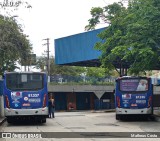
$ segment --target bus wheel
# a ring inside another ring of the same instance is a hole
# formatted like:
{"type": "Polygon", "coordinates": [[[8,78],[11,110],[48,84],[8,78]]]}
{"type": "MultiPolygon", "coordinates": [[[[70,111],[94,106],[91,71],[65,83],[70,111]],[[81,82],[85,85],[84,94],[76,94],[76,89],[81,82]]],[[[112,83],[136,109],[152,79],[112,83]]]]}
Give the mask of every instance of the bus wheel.
{"type": "Polygon", "coordinates": [[[12,123],[12,120],[7,118],[7,122],[10,123],[12,123]]]}
{"type": "Polygon", "coordinates": [[[44,118],[43,120],[42,118],[42,123],[46,123],[46,118],[44,118]]]}
{"type": "Polygon", "coordinates": [[[120,120],[120,116],[118,115],[116,115],[116,120],[120,120]]]}

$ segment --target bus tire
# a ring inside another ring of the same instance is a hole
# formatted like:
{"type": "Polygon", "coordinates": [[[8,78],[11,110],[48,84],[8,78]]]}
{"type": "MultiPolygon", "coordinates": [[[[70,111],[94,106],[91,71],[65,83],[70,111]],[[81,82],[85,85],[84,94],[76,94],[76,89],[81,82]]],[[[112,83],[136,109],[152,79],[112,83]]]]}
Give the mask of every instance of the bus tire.
{"type": "Polygon", "coordinates": [[[44,118],[43,120],[42,118],[42,123],[46,123],[46,118],[44,118]]]}
{"type": "Polygon", "coordinates": [[[116,120],[120,120],[120,115],[116,115],[116,120]]]}
{"type": "Polygon", "coordinates": [[[9,118],[7,118],[7,123],[12,123],[12,120],[9,118]]]}

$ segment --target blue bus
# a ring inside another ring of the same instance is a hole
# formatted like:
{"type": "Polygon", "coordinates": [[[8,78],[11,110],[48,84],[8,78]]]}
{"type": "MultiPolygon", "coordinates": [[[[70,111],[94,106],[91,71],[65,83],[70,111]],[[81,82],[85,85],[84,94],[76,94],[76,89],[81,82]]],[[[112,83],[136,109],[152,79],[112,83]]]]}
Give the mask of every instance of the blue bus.
{"type": "Polygon", "coordinates": [[[119,120],[125,118],[126,118],[129,116],[133,117],[134,116],[146,117],[147,118],[153,114],[153,107],[152,103],[153,95],[153,86],[151,82],[151,78],[145,77],[136,77],[127,76],[123,77],[120,77],[116,79],[115,94],[115,101],[116,115],[116,119],[119,120]]]}
{"type": "Polygon", "coordinates": [[[47,77],[46,73],[40,72],[6,72],[4,75],[3,91],[4,95],[4,107],[5,115],[7,119],[7,122],[10,123],[15,122],[15,120],[28,119],[35,119],[35,120],[40,122],[45,123],[48,115],[48,98],[47,81],[47,77]]]}

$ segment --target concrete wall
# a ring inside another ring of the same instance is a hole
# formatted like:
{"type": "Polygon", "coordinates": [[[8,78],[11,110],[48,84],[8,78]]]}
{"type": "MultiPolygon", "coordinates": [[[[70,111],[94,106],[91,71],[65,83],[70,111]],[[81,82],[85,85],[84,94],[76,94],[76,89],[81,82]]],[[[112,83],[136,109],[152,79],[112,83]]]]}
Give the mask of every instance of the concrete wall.
{"type": "Polygon", "coordinates": [[[48,91],[51,92],[94,92],[96,96],[100,99],[105,92],[113,92],[114,88],[114,86],[109,86],[99,85],[101,86],[97,85],[48,85],[48,91]]]}
{"type": "MultiPolygon", "coordinates": [[[[114,88],[114,86],[102,86],[86,85],[74,85],[72,86],[68,85],[49,85],[48,88],[49,92],[59,92],[57,93],[64,92],[70,93],[83,92],[91,92],[95,94],[98,98],[100,100],[105,93],[109,93],[108,94],[113,92],[114,88]]],[[[160,86],[154,86],[153,89],[153,106],[156,107],[160,107],[160,86]]],[[[74,103],[72,103],[72,104],[74,108],[75,109],[76,109],[75,96],[73,98],[73,95],[69,95],[71,96],[68,96],[68,99],[74,99],[74,103]]],[[[94,107],[94,98],[91,98],[91,109],[95,108],[94,107]]],[[[112,94],[110,99],[112,104],[113,102],[114,104],[114,94],[112,94]]],[[[69,109],[69,105],[70,101],[68,100],[67,101],[68,104],[67,109],[69,109]]]]}
{"type": "Polygon", "coordinates": [[[113,92],[114,88],[114,86],[110,86],[98,85],[48,85],[48,91],[50,92],[54,92],[52,91],[57,92],[61,92],[59,91],[64,92],[73,92],[71,91],[78,92],[87,92],[100,91],[109,92],[113,92]]]}
{"type": "MultiPolygon", "coordinates": [[[[110,86],[98,85],[48,85],[48,91],[51,92],[93,92],[98,95],[98,93],[102,93],[104,94],[106,92],[113,92],[114,88],[114,86],[110,86]]],[[[160,86],[154,86],[153,88],[153,92],[156,96],[157,94],[160,95],[160,86]]]]}

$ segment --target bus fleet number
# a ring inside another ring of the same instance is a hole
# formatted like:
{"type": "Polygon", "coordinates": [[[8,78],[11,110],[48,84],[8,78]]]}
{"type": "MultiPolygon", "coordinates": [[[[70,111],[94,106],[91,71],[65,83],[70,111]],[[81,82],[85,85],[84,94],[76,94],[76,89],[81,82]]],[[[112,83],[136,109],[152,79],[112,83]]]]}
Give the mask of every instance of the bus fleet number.
{"type": "Polygon", "coordinates": [[[39,94],[28,94],[28,97],[39,97],[39,94]]]}

